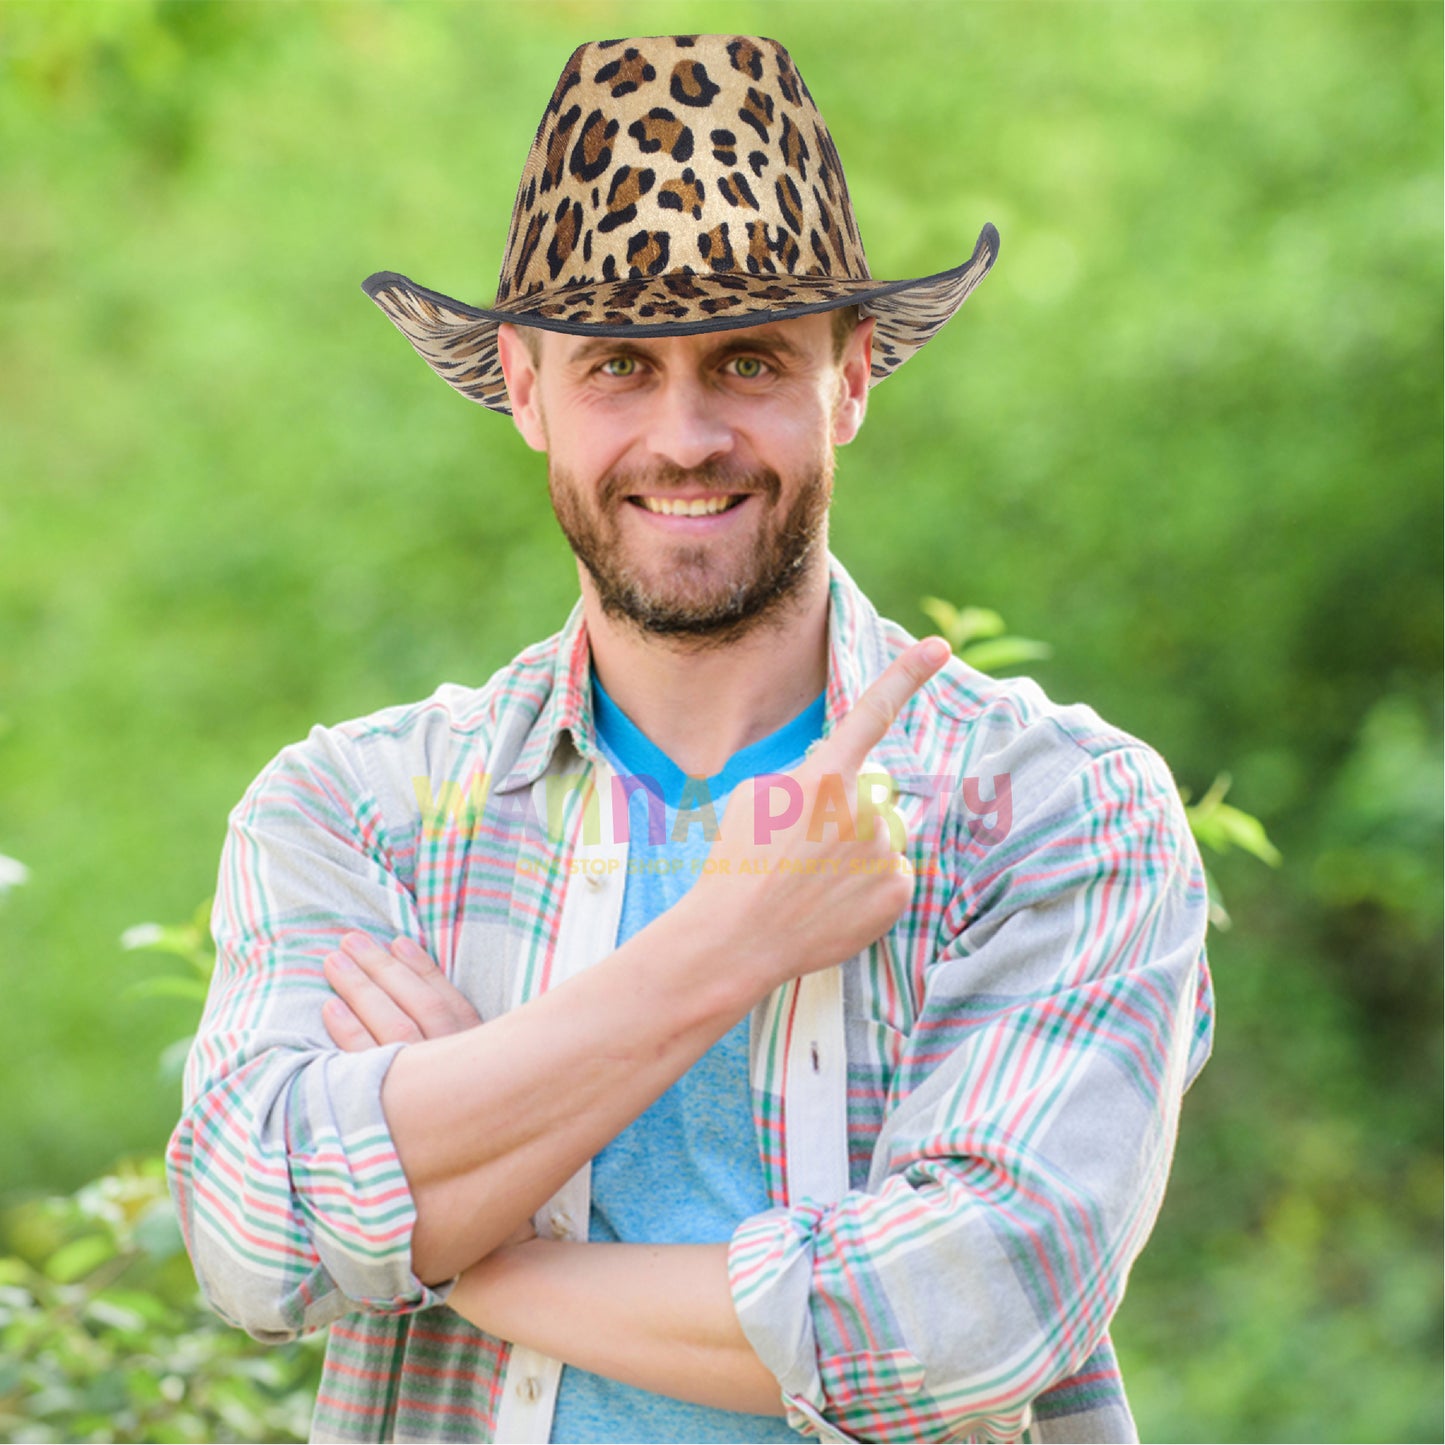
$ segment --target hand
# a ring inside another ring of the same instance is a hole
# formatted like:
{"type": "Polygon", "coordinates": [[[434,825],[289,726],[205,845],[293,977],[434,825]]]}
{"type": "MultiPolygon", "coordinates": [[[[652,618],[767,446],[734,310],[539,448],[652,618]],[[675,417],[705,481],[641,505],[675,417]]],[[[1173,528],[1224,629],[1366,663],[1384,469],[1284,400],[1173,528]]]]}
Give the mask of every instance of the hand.
{"type": "MultiPolygon", "coordinates": [[[[802,795],[795,821],[784,828],[771,823],[761,788],[742,784],[731,797],[703,874],[678,907],[688,909],[712,936],[736,938],[739,957],[763,969],[769,988],[807,972],[839,964],[876,940],[894,924],[912,899],[913,878],[905,855],[893,846],[887,817],[877,810],[860,818],[858,776],[870,751],[883,738],[905,703],[937,672],[952,653],[946,641],[932,637],[909,648],[867,689],[838,727],[789,775],[802,795]]],[[[770,795],[774,810],[783,802],[778,789],[770,795]]]]}
{"type": "Polygon", "coordinates": [[[474,1008],[419,945],[407,937],[396,937],[387,949],[364,933],[348,933],[342,940],[341,949],[324,958],[325,977],[337,994],[323,1006],[323,1021],[332,1040],[345,1051],[359,1051],[391,1042],[414,1042],[460,1032],[481,1022],[474,1008]]]}

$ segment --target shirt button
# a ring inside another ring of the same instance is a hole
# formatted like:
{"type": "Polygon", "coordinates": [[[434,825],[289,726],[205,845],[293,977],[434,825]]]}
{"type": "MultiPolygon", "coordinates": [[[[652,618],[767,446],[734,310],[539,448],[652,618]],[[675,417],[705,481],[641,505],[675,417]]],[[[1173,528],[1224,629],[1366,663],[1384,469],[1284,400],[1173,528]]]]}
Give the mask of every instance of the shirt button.
{"type": "Polygon", "coordinates": [[[605,875],[589,871],[584,874],[586,886],[592,891],[596,892],[600,891],[605,885],[605,875]]]}
{"type": "Polygon", "coordinates": [[[571,1217],[566,1211],[558,1210],[552,1214],[550,1221],[552,1234],[556,1239],[568,1239],[572,1237],[573,1230],[571,1217]]]}
{"type": "Polygon", "coordinates": [[[528,1376],[518,1383],[517,1393],[523,1401],[530,1404],[536,1402],[540,1397],[542,1389],[541,1380],[535,1376],[528,1376]]]}

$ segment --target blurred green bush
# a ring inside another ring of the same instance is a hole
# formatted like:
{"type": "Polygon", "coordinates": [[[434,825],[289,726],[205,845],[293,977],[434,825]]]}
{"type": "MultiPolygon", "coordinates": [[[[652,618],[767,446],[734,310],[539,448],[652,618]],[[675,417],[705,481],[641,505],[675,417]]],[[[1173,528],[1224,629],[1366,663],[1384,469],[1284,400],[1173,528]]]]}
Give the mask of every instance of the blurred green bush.
{"type": "Polygon", "coordinates": [[[147,1158],[97,1179],[73,1195],[20,1206],[6,1222],[12,1254],[0,1258],[0,1437],[8,1441],[294,1441],[307,1439],[325,1336],[267,1349],[225,1324],[200,1302],[166,1189],[160,1158],[147,1158]]]}
{"type": "MultiPolygon", "coordinates": [[[[326,1340],[319,1334],[282,1347],[264,1347],[222,1321],[201,1300],[166,1184],[163,1157],[157,1152],[129,1160],[69,1195],[32,1199],[7,1211],[0,1234],[8,1252],[0,1255],[0,1439],[15,1442],[68,1441],[301,1441],[307,1439],[326,1340]]],[[[129,988],[135,997],[181,997],[199,1011],[214,965],[207,901],[181,926],[137,925],[122,935],[122,947],[164,953],[182,961],[184,972],[154,972],[129,988]]],[[[170,1043],[160,1056],[163,1077],[178,1080],[191,1034],[170,1043]]]]}

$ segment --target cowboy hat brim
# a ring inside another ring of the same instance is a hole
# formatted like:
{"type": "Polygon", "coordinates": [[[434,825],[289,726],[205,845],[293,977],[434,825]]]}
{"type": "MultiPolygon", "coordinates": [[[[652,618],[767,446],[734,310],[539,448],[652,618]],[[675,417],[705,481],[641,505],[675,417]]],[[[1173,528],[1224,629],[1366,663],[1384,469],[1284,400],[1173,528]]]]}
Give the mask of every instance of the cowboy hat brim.
{"type": "Polygon", "coordinates": [[[999,250],[998,230],[986,223],[967,263],[931,276],[890,282],[825,276],[755,275],[747,272],[673,273],[636,279],[583,283],[515,298],[491,308],[474,307],[421,286],[393,271],[368,276],[362,287],[438,375],[465,396],[505,415],[511,411],[498,355],[497,328],[503,322],[571,334],[610,337],[679,336],[754,326],[854,305],[875,319],[871,385],[890,375],[943,327],[993,265],[999,250]]]}

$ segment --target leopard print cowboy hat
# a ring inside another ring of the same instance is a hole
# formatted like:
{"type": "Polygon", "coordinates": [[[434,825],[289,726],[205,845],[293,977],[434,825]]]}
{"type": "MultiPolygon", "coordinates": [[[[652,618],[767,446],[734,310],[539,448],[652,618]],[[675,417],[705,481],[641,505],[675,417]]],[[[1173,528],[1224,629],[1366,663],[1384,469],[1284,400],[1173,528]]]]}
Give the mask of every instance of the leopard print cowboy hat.
{"type": "Polygon", "coordinates": [[[495,340],[503,321],[574,334],[641,337],[689,334],[755,325],[851,305],[876,318],[871,384],[889,376],[949,320],[996,260],[1000,237],[985,224],[968,262],[924,278],[887,282],[871,279],[837,151],[809,92],[785,48],[768,38],[700,35],[598,41],[577,48],[562,73],[536,133],[517,194],[496,300],[490,308],[472,307],[386,271],[369,276],[363,287],[434,370],[460,393],[500,413],[511,412],[495,340]]]}

